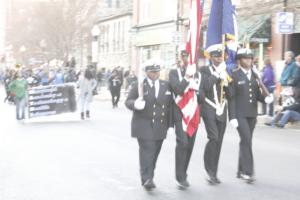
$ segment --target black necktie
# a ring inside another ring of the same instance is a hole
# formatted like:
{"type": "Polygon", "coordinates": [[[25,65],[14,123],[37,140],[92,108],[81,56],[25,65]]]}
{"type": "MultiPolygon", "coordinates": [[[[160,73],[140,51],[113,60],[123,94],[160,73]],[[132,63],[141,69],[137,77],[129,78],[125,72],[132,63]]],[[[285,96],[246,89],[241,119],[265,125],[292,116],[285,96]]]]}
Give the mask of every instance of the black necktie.
{"type": "Polygon", "coordinates": [[[186,68],[181,68],[181,74],[183,78],[185,76],[186,68]]]}
{"type": "Polygon", "coordinates": [[[246,72],[247,79],[250,80],[248,76],[249,74],[249,72],[246,72]]]}
{"type": "Polygon", "coordinates": [[[151,81],[152,84],[149,83],[149,88],[150,86],[149,91],[149,97],[155,99],[156,98],[155,95],[155,82],[153,81],[151,81]]]}
{"type": "Polygon", "coordinates": [[[154,96],[156,99],[155,86],[155,81],[152,80],[152,88],[151,89],[154,96]]]}

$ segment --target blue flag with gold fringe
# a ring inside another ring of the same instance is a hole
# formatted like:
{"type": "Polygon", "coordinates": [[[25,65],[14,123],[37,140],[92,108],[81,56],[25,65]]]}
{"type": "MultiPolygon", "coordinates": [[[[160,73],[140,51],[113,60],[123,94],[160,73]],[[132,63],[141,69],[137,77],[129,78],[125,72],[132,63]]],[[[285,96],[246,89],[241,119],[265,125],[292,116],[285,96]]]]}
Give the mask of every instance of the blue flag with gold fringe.
{"type": "Polygon", "coordinates": [[[232,71],[236,66],[235,57],[238,45],[237,39],[238,41],[236,18],[235,6],[232,2],[232,0],[213,0],[212,3],[211,10],[209,18],[207,34],[206,48],[206,52],[207,52],[216,45],[219,45],[223,43],[222,38],[223,34],[225,37],[224,46],[227,57],[225,61],[227,66],[227,70],[230,75],[232,71]]]}

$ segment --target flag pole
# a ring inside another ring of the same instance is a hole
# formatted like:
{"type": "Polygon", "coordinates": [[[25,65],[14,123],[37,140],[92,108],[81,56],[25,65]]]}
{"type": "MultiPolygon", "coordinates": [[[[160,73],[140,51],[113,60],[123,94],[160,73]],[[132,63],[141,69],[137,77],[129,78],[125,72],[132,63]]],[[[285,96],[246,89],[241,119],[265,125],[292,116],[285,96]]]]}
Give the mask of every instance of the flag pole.
{"type": "MultiPolygon", "coordinates": [[[[225,60],[225,34],[222,34],[222,62],[226,61],[225,60]]],[[[221,80],[221,88],[220,101],[220,105],[222,105],[224,100],[224,94],[223,96],[224,88],[224,80],[221,80]]]]}
{"type": "Polygon", "coordinates": [[[139,98],[142,98],[142,100],[144,95],[143,86],[143,82],[144,78],[143,71],[143,66],[139,66],[138,77],[138,94],[139,98]]]}

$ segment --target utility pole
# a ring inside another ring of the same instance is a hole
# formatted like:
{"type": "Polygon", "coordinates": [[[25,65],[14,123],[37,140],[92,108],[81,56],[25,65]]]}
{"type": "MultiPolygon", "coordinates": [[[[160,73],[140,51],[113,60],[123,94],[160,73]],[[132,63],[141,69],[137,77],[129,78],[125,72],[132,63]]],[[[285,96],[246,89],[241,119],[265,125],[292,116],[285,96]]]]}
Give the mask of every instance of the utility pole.
{"type": "MultiPolygon", "coordinates": [[[[282,60],[284,60],[284,56],[286,44],[286,34],[282,34],[282,60]]],[[[286,12],[287,10],[287,8],[288,0],[284,0],[283,3],[283,12],[286,12]]]]}
{"type": "MultiPolygon", "coordinates": [[[[179,28],[180,14],[180,0],[177,0],[177,9],[176,24],[176,34],[180,33],[179,32],[179,28]]],[[[175,55],[176,63],[179,57],[178,51],[179,45],[178,41],[177,43],[176,41],[176,50],[175,55]]]]}

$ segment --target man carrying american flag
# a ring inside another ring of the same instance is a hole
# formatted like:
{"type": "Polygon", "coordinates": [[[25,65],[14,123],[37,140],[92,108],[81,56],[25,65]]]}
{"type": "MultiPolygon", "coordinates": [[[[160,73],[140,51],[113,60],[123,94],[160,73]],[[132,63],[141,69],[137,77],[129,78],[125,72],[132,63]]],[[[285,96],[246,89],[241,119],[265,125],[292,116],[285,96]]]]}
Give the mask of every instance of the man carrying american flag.
{"type": "Polygon", "coordinates": [[[200,26],[201,22],[201,0],[191,0],[190,25],[190,34],[185,49],[180,49],[180,61],[178,68],[170,71],[169,76],[169,81],[174,97],[175,103],[173,107],[173,118],[175,126],[176,140],[176,150],[175,154],[176,160],[175,166],[176,170],[176,180],[180,188],[185,188],[189,187],[189,183],[187,180],[187,171],[193,148],[198,127],[200,120],[200,107],[199,105],[204,98],[203,93],[200,88],[201,82],[201,76],[196,69],[198,57],[199,47],[200,26]]]}

